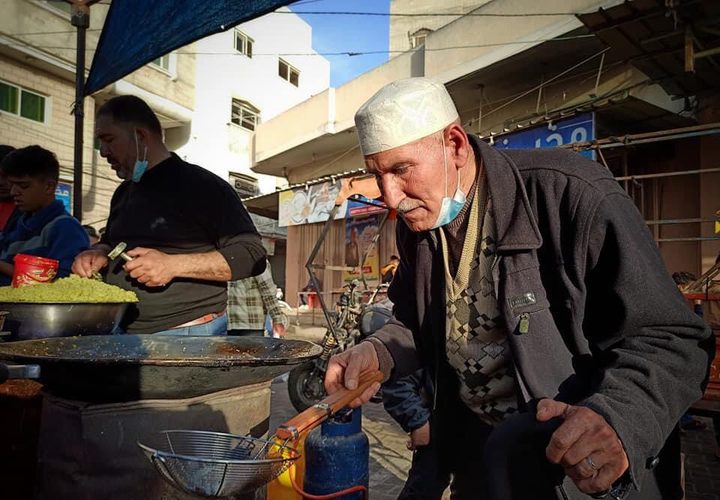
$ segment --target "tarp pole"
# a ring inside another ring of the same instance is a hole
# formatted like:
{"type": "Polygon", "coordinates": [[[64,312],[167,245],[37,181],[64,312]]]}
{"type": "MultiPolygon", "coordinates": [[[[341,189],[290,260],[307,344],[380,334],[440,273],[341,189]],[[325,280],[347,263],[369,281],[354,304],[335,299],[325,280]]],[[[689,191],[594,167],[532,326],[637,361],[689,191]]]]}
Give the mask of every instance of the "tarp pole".
{"type": "Polygon", "coordinates": [[[78,221],[82,221],[82,195],[83,173],[83,138],[84,116],[84,97],[83,93],[85,81],[85,62],[86,40],[86,31],[89,26],[89,7],[84,0],[73,0],[71,24],[77,28],[75,99],[72,112],[75,117],[74,144],[74,171],[73,194],[73,215],[78,221]]]}

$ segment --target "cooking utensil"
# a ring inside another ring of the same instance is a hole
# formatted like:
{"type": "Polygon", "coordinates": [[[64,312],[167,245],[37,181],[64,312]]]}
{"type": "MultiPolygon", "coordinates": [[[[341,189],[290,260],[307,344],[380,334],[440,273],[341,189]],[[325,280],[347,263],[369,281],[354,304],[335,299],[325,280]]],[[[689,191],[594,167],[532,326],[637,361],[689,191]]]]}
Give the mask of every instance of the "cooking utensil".
{"type": "Polygon", "coordinates": [[[40,367],[37,365],[21,365],[0,363],[0,385],[9,379],[38,379],[40,376],[40,367]]]}
{"type": "Polygon", "coordinates": [[[118,257],[120,257],[128,263],[134,259],[125,253],[127,246],[126,242],[120,242],[108,253],[108,257],[110,260],[114,260],[118,257]]]}
{"type": "Polygon", "coordinates": [[[363,374],[356,389],[339,391],[306,410],[279,427],[275,435],[266,440],[223,433],[186,430],[169,430],[153,434],[137,444],[147,457],[166,480],[184,492],[209,497],[224,497],[251,492],[274,479],[287,469],[301,455],[288,444],[297,439],[349,404],[375,382],[382,382],[382,372],[374,371],[363,374]]]}
{"type": "Polygon", "coordinates": [[[103,336],[59,337],[16,342],[0,343],[0,360],[24,364],[37,364],[41,366],[41,381],[48,392],[64,398],[92,402],[116,402],[146,399],[174,399],[189,398],[223,390],[267,381],[288,371],[295,365],[318,357],[322,348],[310,342],[259,337],[182,337],[158,335],[113,335],[103,336]]]}
{"type": "Polygon", "coordinates": [[[0,303],[0,309],[10,312],[5,321],[5,329],[12,333],[12,338],[16,340],[24,340],[53,337],[87,335],[105,335],[111,333],[115,326],[119,323],[128,307],[128,303],[0,303]]]}

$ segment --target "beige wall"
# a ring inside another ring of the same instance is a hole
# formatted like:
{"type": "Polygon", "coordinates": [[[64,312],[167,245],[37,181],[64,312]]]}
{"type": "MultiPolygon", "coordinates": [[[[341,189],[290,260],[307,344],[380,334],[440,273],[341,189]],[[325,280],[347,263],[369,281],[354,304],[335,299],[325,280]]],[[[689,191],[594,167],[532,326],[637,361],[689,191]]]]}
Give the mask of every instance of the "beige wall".
{"type": "MultiPolygon", "coordinates": [[[[72,180],[73,172],[74,116],[69,113],[74,99],[74,86],[64,79],[38,71],[34,68],[7,57],[0,56],[0,73],[2,80],[31,90],[46,97],[47,123],[40,123],[13,115],[0,112],[0,143],[11,145],[18,148],[33,144],[37,144],[55,153],[61,165],[61,179],[72,180]]],[[[94,102],[93,98],[85,98],[85,114],[83,164],[84,175],[83,182],[83,223],[95,223],[97,229],[105,225],[102,221],[107,215],[111,195],[119,182],[104,160],[96,157],[93,150],[94,102]]]]}
{"type": "MultiPolygon", "coordinates": [[[[0,112],[0,142],[20,147],[32,144],[38,144],[56,153],[61,165],[61,179],[72,180],[73,170],[74,116],[70,114],[75,92],[75,61],[76,31],[69,21],[69,14],[41,0],[2,0],[3,14],[0,18],[0,79],[46,96],[47,122],[43,124],[0,112]]],[[[85,98],[83,168],[83,223],[89,223],[100,229],[105,225],[111,197],[119,181],[106,162],[93,150],[94,138],[94,118],[96,102],[95,98],[85,98]]],[[[193,108],[194,97],[195,56],[191,54],[177,54],[174,74],[169,74],[150,67],[144,67],[124,79],[138,88],[184,108],[193,108]]],[[[96,46],[109,5],[102,2],[91,7],[90,28],[87,33],[88,55],[96,46]]],[[[97,96],[101,102],[109,97],[107,91],[97,96]]],[[[89,70],[93,57],[88,56],[86,65],[89,70]]],[[[185,51],[192,52],[194,47],[190,46],[185,51]]]]}
{"type": "MultiPolygon", "coordinates": [[[[397,51],[405,51],[411,49],[409,36],[423,28],[434,31],[461,17],[442,15],[444,16],[410,17],[395,16],[390,18],[390,32],[389,41],[391,56],[397,51]]],[[[408,13],[419,14],[434,14],[467,13],[488,2],[488,0],[391,0],[390,7],[390,13],[395,15],[408,13]]]]}
{"type": "MultiPolygon", "coordinates": [[[[2,16],[0,16],[0,34],[13,41],[30,46],[49,56],[73,65],[75,60],[76,32],[74,27],[70,23],[69,14],[53,6],[50,2],[38,0],[2,0],[2,16]]],[[[90,26],[87,32],[86,41],[88,48],[94,48],[97,44],[100,31],[110,6],[104,2],[94,5],[90,10],[90,26]]],[[[87,62],[89,68],[90,57],[87,62]]]]}
{"type": "Polygon", "coordinates": [[[156,95],[169,100],[186,108],[193,109],[195,93],[195,64],[194,45],[192,44],[177,51],[172,57],[176,58],[177,70],[171,74],[149,65],[142,67],[124,78],[128,82],[156,95]]]}

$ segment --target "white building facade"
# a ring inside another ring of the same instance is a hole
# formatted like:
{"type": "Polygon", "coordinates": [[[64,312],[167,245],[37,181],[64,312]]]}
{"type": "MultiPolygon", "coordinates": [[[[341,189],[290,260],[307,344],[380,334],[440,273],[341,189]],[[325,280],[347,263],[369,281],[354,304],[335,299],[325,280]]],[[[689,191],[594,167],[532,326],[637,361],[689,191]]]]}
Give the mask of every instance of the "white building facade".
{"type": "Polygon", "coordinates": [[[187,161],[200,165],[232,183],[243,197],[275,190],[277,178],[257,174],[252,171],[254,152],[254,135],[258,125],[328,88],[330,75],[330,63],[312,49],[312,31],[310,26],[298,16],[287,9],[283,9],[199,41],[192,46],[196,58],[195,105],[191,124],[187,125],[187,141],[175,151],[187,161]]]}

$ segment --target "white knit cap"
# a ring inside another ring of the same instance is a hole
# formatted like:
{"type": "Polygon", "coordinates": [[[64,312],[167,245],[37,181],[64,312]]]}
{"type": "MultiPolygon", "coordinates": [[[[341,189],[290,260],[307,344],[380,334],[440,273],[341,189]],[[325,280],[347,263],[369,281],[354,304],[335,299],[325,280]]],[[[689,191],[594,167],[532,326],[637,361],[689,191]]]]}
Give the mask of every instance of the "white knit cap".
{"type": "Polygon", "coordinates": [[[366,156],[404,145],[430,135],[441,130],[459,118],[458,112],[445,86],[426,78],[408,78],[387,84],[365,103],[360,108],[354,116],[362,154],[366,156]]]}

